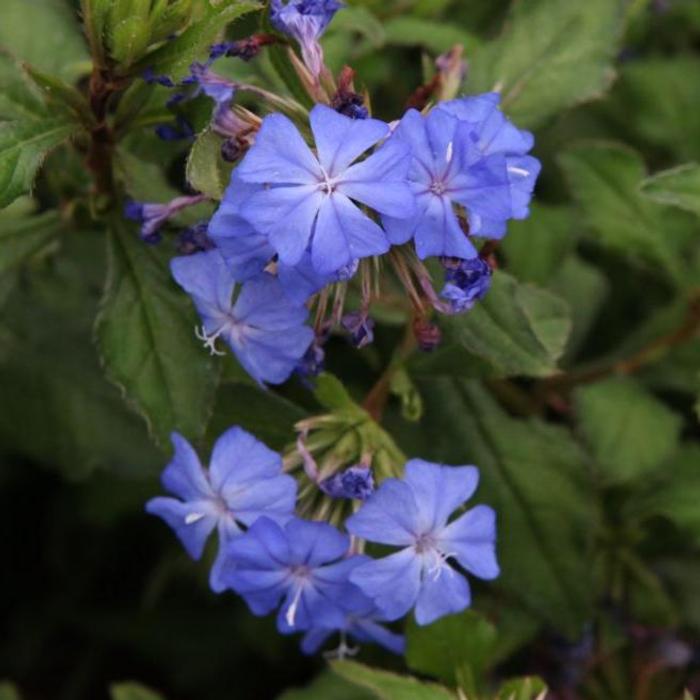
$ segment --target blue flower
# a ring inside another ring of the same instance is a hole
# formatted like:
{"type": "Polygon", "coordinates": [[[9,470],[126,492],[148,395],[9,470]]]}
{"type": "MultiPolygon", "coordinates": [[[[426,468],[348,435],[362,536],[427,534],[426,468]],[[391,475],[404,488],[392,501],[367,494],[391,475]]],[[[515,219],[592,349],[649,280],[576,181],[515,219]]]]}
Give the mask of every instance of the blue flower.
{"type": "Polygon", "coordinates": [[[183,85],[195,84],[197,87],[195,94],[202,93],[209,97],[216,102],[217,106],[221,106],[230,104],[239,86],[236,82],[230,80],[212,71],[208,64],[195,62],[190,67],[190,75],[183,80],[183,85]]]}
{"type": "Polygon", "coordinates": [[[448,467],[415,459],[407,462],[404,480],[388,479],[379,488],[345,524],[352,534],[374,542],[402,547],[399,551],[384,558],[359,565],[349,577],[377,606],[388,619],[399,619],[415,605],[415,618],[420,625],[428,624],[442,616],[461,611],[472,602],[467,579],[449,564],[452,558],[467,571],[482,579],[493,579],[500,573],[495,554],[495,513],[490,507],[481,505],[475,507],[448,524],[448,517],[475,492],[478,481],[478,470],[474,467],[448,467]]]}
{"type": "Polygon", "coordinates": [[[384,618],[371,600],[354,586],[354,590],[347,591],[344,600],[346,611],[343,625],[334,629],[319,627],[312,628],[303,636],[301,646],[303,652],[308,655],[316,653],[334,633],[339,632],[341,637],[340,647],[331,655],[341,658],[347,655],[352,655],[355,651],[347,646],[345,636],[349,637],[360,643],[375,643],[396,654],[403,654],[405,650],[405,637],[390,630],[379,624],[384,618]]]}
{"type": "Polygon", "coordinates": [[[279,607],[277,622],[279,631],[285,633],[317,627],[336,629],[345,625],[345,612],[343,606],[349,596],[354,594],[354,587],[348,583],[348,574],[357,566],[366,561],[366,557],[348,556],[350,539],[327,523],[306,521],[296,518],[290,520],[282,527],[271,519],[259,518],[244,535],[228,544],[225,578],[227,585],[244,597],[254,615],[266,615],[279,607]]]}
{"type": "Polygon", "coordinates": [[[159,229],[173,216],[184,209],[206,201],[207,197],[203,195],[195,195],[178,197],[167,203],[143,203],[128,199],[124,207],[124,216],[141,224],[140,235],[143,240],[148,243],[158,243],[160,239],[159,229]]]}
{"type": "MultiPolygon", "coordinates": [[[[507,119],[499,109],[500,95],[496,93],[488,93],[477,96],[468,97],[441,103],[436,109],[454,116],[463,124],[467,124],[477,148],[484,156],[501,155],[505,158],[511,204],[510,218],[523,219],[529,215],[529,205],[534,187],[541,168],[540,162],[535,158],[526,154],[531,150],[534,144],[534,139],[531,133],[517,128],[507,119]]],[[[475,210],[469,210],[469,220],[471,233],[490,238],[501,238],[506,232],[506,220],[475,210]]]]}
{"type": "Polygon", "coordinates": [[[371,468],[362,464],[350,467],[319,482],[319,488],[328,495],[334,498],[365,500],[374,492],[374,480],[371,468]]]}
{"type": "Polygon", "coordinates": [[[317,105],[310,113],[311,128],[315,138],[318,156],[313,154],[292,122],[282,114],[273,114],[264,119],[255,143],[235,172],[235,178],[262,187],[240,204],[240,212],[260,234],[266,235],[282,263],[295,266],[309,248],[315,270],[322,274],[333,273],[357,259],[384,253],[390,248],[385,231],[354,204],[353,199],[391,217],[409,217],[414,210],[414,198],[406,181],[406,174],[411,161],[409,146],[393,138],[362,162],[351,164],[361,155],[389,133],[389,125],[377,120],[352,120],[323,105],[317,105]]]}
{"type": "Polygon", "coordinates": [[[241,533],[241,525],[250,526],[262,515],[284,522],[292,516],[296,499],[296,481],[283,473],[281,457],[239,427],[233,427],[221,435],[215,443],[208,470],[202,466],[197,455],[188,441],[178,433],[173,433],[171,437],[175,452],[173,458],[162,474],[162,486],[176,497],[155,497],[146,504],[146,511],[160,517],[175,531],[191,558],[200,559],[206,542],[214,529],[218,530],[219,552],[210,574],[210,585],[217,593],[224,589],[221,576],[226,544],[241,533]]]}
{"type": "Polygon", "coordinates": [[[171,270],[174,278],[192,298],[203,322],[202,328],[198,335],[212,352],[216,354],[215,340],[221,338],[227,343],[245,370],[259,382],[282,383],[289,377],[313,340],[313,330],[304,324],[308,311],[302,306],[291,303],[285,296],[276,278],[264,272],[243,285],[234,304],[233,297],[235,284],[224,260],[218,250],[172,259],[171,270]]]}
{"type": "Polygon", "coordinates": [[[440,295],[448,301],[453,313],[460,313],[470,310],[478,300],[484,297],[491,285],[491,267],[482,259],[478,257],[470,260],[448,259],[442,260],[445,268],[445,285],[440,295]]]}
{"type": "MultiPolygon", "coordinates": [[[[393,244],[402,244],[414,237],[417,254],[422,259],[431,256],[457,257],[467,259],[476,257],[477,252],[466,234],[454,209],[455,204],[466,208],[471,221],[479,217],[490,220],[506,220],[511,214],[511,197],[506,158],[503,154],[483,155],[472,137],[471,125],[440,109],[434,109],[425,117],[415,110],[409,110],[398,125],[392,139],[410,144],[413,156],[409,177],[417,204],[417,214],[409,222],[394,219],[389,215],[382,218],[390,240],[393,244]]],[[[470,234],[480,233],[470,225],[470,234]]]]}
{"type": "Polygon", "coordinates": [[[270,18],[274,27],[280,31],[293,37],[299,44],[305,64],[314,76],[319,76],[323,63],[323,52],[318,40],[337,11],[343,7],[342,3],[335,0],[272,0],[270,7],[270,18]]]}
{"type": "Polygon", "coordinates": [[[374,320],[369,317],[366,311],[361,310],[348,313],[343,316],[341,320],[341,324],[350,334],[351,343],[358,349],[362,348],[372,343],[374,339],[374,320]]]}

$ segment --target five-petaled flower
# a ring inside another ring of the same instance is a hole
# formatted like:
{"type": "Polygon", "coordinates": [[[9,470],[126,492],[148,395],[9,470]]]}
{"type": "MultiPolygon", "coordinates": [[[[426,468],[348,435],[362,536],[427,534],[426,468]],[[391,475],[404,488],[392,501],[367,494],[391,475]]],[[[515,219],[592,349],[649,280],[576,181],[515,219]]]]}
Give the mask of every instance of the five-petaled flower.
{"type": "Polygon", "coordinates": [[[214,529],[218,529],[219,551],[210,575],[210,585],[217,593],[225,589],[221,577],[227,542],[240,535],[242,528],[251,525],[262,515],[284,522],[293,515],[296,498],[296,481],[283,473],[281,457],[240,427],[232,427],[220,436],[214,446],[208,469],[203,467],[196,453],[188,441],[178,433],[173,433],[171,437],[175,453],[162,475],[162,486],[176,497],[156,497],[147,502],[146,509],[149,513],[160,516],[175,532],[190,556],[196,559],[200,558],[207,540],[214,529]]]}
{"type": "Polygon", "coordinates": [[[244,597],[254,615],[266,615],[279,607],[277,621],[280,632],[286,633],[314,628],[341,629],[346,623],[346,611],[343,606],[348,597],[355,594],[355,589],[348,581],[348,574],[357,566],[368,560],[365,556],[349,556],[350,538],[327,523],[307,521],[296,518],[289,520],[284,526],[264,517],[257,520],[243,536],[230,542],[227,548],[224,578],[227,585],[244,597]]]}
{"type": "Polygon", "coordinates": [[[227,343],[244,369],[259,382],[282,383],[288,378],[306,352],[314,337],[313,330],[305,324],[308,312],[304,306],[291,302],[284,293],[277,278],[264,272],[244,283],[234,302],[235,283],[221,254],[215,250],[173,259],[171,265],[172,276],[192,298],[203,324],[197,335],[213,353],[220,354],[214,344],[219,337],[227,343]]]}
{"type": "Polygon", "coordinates": [[[359,202],[383,214],[395,218],[412,216],[415,200],[406,178],[411,159],[409,147],[397,139],[391,139],[362,161],[354,162],[365,152],[390,133],[388,125],[378,120],[353,120],[323,105],[317,105],[310,113],[310,122],[316,145],[317,155],[312,152],[293,123],[282,114],[272,114],[264,119],[255,143],[234,173],[236,178],[259,187],[238,206],[239,214],[250,223],[257,233],[267,236],[281,263],[296,266],[309,246],[314,269],[321,274],[335,273],[354,260],[388,252],[389,242],[383,229],[352,202],[359,202]]]}
{"type": "Polygon", "coordinates": [[[417,623],[425,625],[447,614],[459,612],[470,605],[471,595],[467,579],[451,565],[452,559],[471,574],[483,579],[494,579],[499,573],[495,552],[495,514],[492,508],[482,505],[474,507],[450,523],[447,518],[474,493],[478,483],[478,471],[474,466],[450,467],[415,459],[406,463],[404,480],[387,479],[380,487],[345,524],[352,534],[373,542],[402,547],[400,551],[380,559],[361,564],[351,572],[350,579],[371,599],[388,619],[399,619],[414,606],[417,623]]]}

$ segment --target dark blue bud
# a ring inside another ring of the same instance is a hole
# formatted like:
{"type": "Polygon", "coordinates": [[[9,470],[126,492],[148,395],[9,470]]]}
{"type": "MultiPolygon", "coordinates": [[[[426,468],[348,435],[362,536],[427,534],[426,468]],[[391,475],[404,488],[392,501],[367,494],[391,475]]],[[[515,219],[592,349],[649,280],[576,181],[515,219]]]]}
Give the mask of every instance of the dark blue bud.
{"type": "Polygon", "coordinates": [[[453,313],[461,313],[467,311],[488,292],[491,284],[491,267],[482,259],[478,257],[473,259],[467,260],[456,258],[443,258],[442,263],[445,268],[445,285],[441,293],[442,298],[446,299],[450,306],[453,313]]]}
{"type": "Polygon", "coordinates": [[[310,346],[296,368],[296,374],[299,376],[303,383],[309,385],[309,380],[318,376],[324,369],[325,352],[320,341],[317,338],[310,346]]]}
{"type": "Polygon", "coordinates": [[[373,319],[369,318],[365,312],[355,311],[344,315],[341,321],[342,326],[350,333],[352,344],[359,349],[368,345],[374,341],[373,330],[375,325],[373,319]]]}
{"type": "Polygon", "coordinates": [[[172,88],[176,85],[174,83],[168,76],[162,75],[156,75],[152,67],[148,67],[143,71],[142,77],[145,82],[149,84],[159,84],[165,87],[172,88]]]}
{"type": "Polygon", "coordinates": [[[210,250],[216,247],[215,243],[208,237],[208,223],[204,222],[186,229],[180,233],[178,240],[177,248],[179,255],[189,255],[210,250]]]}
{"type": "Polygon", "coordinates": [[[123,212],[125,217],[130,220],[135,221],[140,223],[144,221],[145,216],[144,209],[144,204],[133,200],[129,200],[125,203],[123,212]]]}
{"type": "Polygon", "coordinates": [[[365,500],[374,492],[374,481],[371,469],[363,465],[356,465],[325,479],[319,483],[319,488],[325,493],[333,498],[344,499],[365,500]]]}

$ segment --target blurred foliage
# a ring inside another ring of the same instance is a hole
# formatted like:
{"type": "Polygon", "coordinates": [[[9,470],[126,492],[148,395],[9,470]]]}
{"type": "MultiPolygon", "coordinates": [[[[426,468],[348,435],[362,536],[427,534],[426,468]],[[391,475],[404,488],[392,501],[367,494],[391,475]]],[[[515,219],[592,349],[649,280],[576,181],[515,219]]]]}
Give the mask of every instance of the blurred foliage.
{"type": "MultiPolygon", "coordinates": [[[[392,370],[382,426],[406,455],[482,468],[478,498],[497,508],[503,576],[488,586],[475,583],[475,609],[421,630],[409,622],[406,662],[366,647],[355,662],[303,658],[294,639],[279,637],[271,620],[253,618],[235,596],[209,593],[204,566],[193,565],[161,523],[145,515],[142,503],[156,492],[168,432],[179,428],[205,451],[224,427],[238,423],[278,450],[292,442],[296,421],[332,409],[297,382],[266,392],[247,379],[232,359],[212,360],[196,345],[191,305],[168,278],[167,261],[176,251],[171,237],[149,249],[91,187],[100,176],[87,168],[98,124],[89,98],[92,66],[109,71],[121,90],[102,106],[120,142],[109,152],[117,185],[132,197],[160,202],[191,186],[218,197],[229,174],[216,137],[206,129],[209,104],[196,100],[183,109],[200,134],[188,159],[188,142],[163,143],[152,129],[169,118],[166,89],[139,80],[146,66],[180,79],[215,39],[245,37],[260,27],[260,3],[245,1],[3,0],[0,18],[0,207],[0,328],[0,520],[7,552],[0,661],[0,683],[0,699],[222,700],[231,698],[440,700],[457,697],[525,700],[540,697],[546,681],[554,700],[672,700],[700,691],[700,446],[700,119],[700,2],[689,0],[491,0],[350,0],[323,38],[327,61],[334,71],[349,63],[379,118],[396,119],[415,89],[431,79],[436,55],[462,43],[468,65],[464,93],[499,89],[508,115],[536,133],[535,154],[544,165],[530,219],[514,223],[499,250],[492,291],[470,314],[443,322],[444,344],[432,354],[396,357],[404,317],[394,309],[377,309],[376,343],[359,353],[332,339],[328,365],[357,403],[392,370]]],[[[230,75],[287,91],[273,51],[250,63],[229,61],[230,75]]],[[[175,221],[186,226],[211,212],[205,205],[175,221]]]]}

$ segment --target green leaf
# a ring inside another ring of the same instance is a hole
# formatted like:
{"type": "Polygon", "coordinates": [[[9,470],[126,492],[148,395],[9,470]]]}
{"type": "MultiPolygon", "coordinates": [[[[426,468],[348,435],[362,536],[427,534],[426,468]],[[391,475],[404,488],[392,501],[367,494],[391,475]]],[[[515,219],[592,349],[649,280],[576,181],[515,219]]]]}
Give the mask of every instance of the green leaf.
{"type": "Polygon", "coordinates": [[[602,95],[613,79],[612,62],[616,54],[622,26],[623,3],[618,0],[590,0],[586,2],[563,2],[559,0],[529,0],[513,3],[511,16],[500,38],[479,48],[471,60],[467,86],[472,94],[497,89],[502,93],[502,105],[518,126],[531,127],[540,124],[561,110],[602,95]]]}
{"type": "Polygon", "coordinates": [[[9,682],[0,682],[0,700],[20,700],[20,696],[18,691],[15,685],[9,682]]]}
{"type": "Polygon", "coordinates": [[[617,111],[618,120],[627,133],[631,132],[638,135],[647,143],[654,144],[674,153],[681,161],[700,160],[700,124],[693,113],[700,98],[700,82],[689,78],[700,72],[700,57],[691,54],[683,55],[676,54],[670,57],[656,57],[627,62],[621,70],[620,80],[615,89],[613,106],[617,111]]]}
{"type": "Polygon", "coordinates": [[[163,700],[163,696],[155,692],[140,684],[133,682],[124,682],[110,685],[109,691],[111,700],[163,700]]]}
{"type": "Polygon", "coordinates": [[[279,700],[373,700],[376,696],[370,691],[360,688],[356,685],[327,670],[305,688],[288,690],[276,699],[279,700]]]}
{"type": "Polygon", "coordinates": [[[575,393],[575,406],[580,430],[601,468],[603,481],[610,484],[623,483],[644,477],[662,464],[677,448],[682,422],[681,418],[649,393],[638,383],[631,379],[616,378],[579,388],[575,393]]]}
{"type": "Polygon", "coordinates": [[[76,13],[69,9],[69,4],[58,0],[2,0],[2,20],[0,24],[0,46],[19,59],[41,70],[58,75],[66,79],[72,79],[89,70],[87,47],[82,36],[76,13]]]}
{"type": "Polygon", "coordinates": [[[34,119],[46,115],[46,107],[35,86],[28,81],[25,72],[19,64],[9,56],[0,53],[0,121],[10,120],[34,119]]]}
{"type": "Polygon", "coordinates": [[[640,498],[635,509],[645,515],[661,515],[667,518],[688,535],[696,546],[700,545],[700,486],[700,445],[689,443],[681,448],[671,459],[664,463],[661,483],[654,483],[652,488],[640,498]]]}
{"type": "Polygon", "coordinates": [[[558,271],[564,259],[572,249],[576,242],[573,211],[568,207],[555,207],[534,203],[529,218],[521,221],[514,221],[510,223],[509,235],[502,241],[501,248],[507,258],[507,270],[521,281],[545,286],[558,271]]]}
{"type": "Polygon", "coordinates": [[[412,46],[424,47],[437,54],[444,53],[457,44],[464,46],[467,51],[471,53],[479,42],[477,38],[454,24],[432,21],[408,15],[403,15],[389,20],[384,24],[385,39],[386,43],[391,45],[412,46]]]}
{"type": "Polygon", "coordinates": [[[547,693],[547,686],[542,680],[536,677],[524,677],[526,678],[513,679],[508,681],[501,686],[496,700],[544,700],[547,693]]]}
{"type": "Polygon", "coordinates": [[[254,384],[230,383],[222,383],[217,393],[214,411],[206,433],[211,443],[233,424],[238,425],[252,433],[260,440],[273,449],[281,450],[295,439],[294,425],[308,415],[304,409],[270,390],[265,390],[254,384]]]}
{"type": "Polygon", "coordinates": [[[222,199],[225,190],[229,182],[232,166],[224,161],[221,155],[221,146],[224,140],[210,129],[206,129],[197,138],[193,145],[187,160],[186,175],[189,184],[197,191],[217,200],[222,199]]]}
{"type": "Polygon", "coordinates": [[[680,268],[681,251],[686,241],[685,237],[667,225],[664,209],[642,196],[639,191],[639,184],[645,176],[645,167],[640,155],[623,145],[592,142],[579,145],[563,153],[559,158],[569,180],[572,193],[579,202],[588,225],[600,243],[624,255],[633,256],[660,265],[673,276],[677,276],[680,268]]]}
{"type": "Polygon", "coordinates": [[[472,693],[476,698],[484,685],[484,675],[490,662],[495,648],[496,636],[496,628],[476,612],[468,610],[457,615],[449,615],[428,626],[421,627],[411,618],[408,626],[406,660],[409,667],[416,672],[433,676],[452,687],[459,686],[469,697],[472,693]]]}
{"type": "Polygon", "coordinates": [[[20,277],[1,314],[0,327],[0,382],[3,398],[0,408],[0,441],[6,449],[29,458],[51,469],[59,469],[68,479],[82,479],[99,467],[150,475],[159,466],[161,457],[151,444],[142,421],[126,408],[117,390],[104,377],[91,339],[93,319],[97,308],[100,284],[104,275],[104,243],[95,231],[79,232],[65,230],[61,238],[61,255],[38,261],[20,277]]]}
{"type": "Polygon", "coordinates": [[[148,54],[138,62],[131,72],[136,73],[150,66],[156,74],[166,74],[178,80],[187,73],[191,63],[207,53],[209,47],[228,24],[248,13],[261,9],[261,4],[250,0],[203,0],[203,14],[175,39],[148,54]]]}
{"type": "Polygon", "coordinates": [[[426,406],[420,431],[413,429],[404,435],[400,446],[410,454],[422,454],[428,459],[449,464],[474,464],[480,467],[481,483],[475,502],[491,505],[498,515],[497,551],[501,569],[501,577],[489,584],[556,629],[573,636],[577,635],[590,614],[592,591],[587,555],[594,518],[588,459],[567,430],[535,420],[520,420],[509,417],[478,384],[452,378],[423,381],[418,383],[426,406]]]}
{"type": "Polygon", "coordinates": [[[59,217],[56,212],[47,212],[41,215],[22,217],[0,217],[0,276],[15,268],[47,245],[50,241],[58,236],[61,227],[59,217]]]}
{"type": "Polygon", "coordinates": [[[505,375],[545,376],[555,371],[558,358],[562,355],[571,327],[569,311],[566,302],[546,291],[530,285],[520,285],[510,275],[497,270],[493,276],[492,286],[485,298],[470,311],[465,314],[448,318],[444,323],[449,338],[456,340],[472,353],[487,360],[505,375]]]}
{"type": "Polygon", "coordinates": [[[21,195],[27,193],[31,188],[38,169],[48,152],[68,139],[76,130],[76,125],[64,118],[47,118],[34,120],[0,123],[0,208],[5,207],[21,195]]]}
{"type": "Polygon", "coordinates": [[[155,248],[143,245],[136,232],[116,214],[112,222],[109,240],[109,273],[101,310],[96,325],[96,337],[108,377],[122,389],[126,397],[145,417],[154,435],[161,443],[165,443],[170,432],[176,429],[191,439],[202,435],[212,406],[218,374],[211,359],[195,338],[194,329],[197,323],[189,298],[176,288],[170,277],[166,262],[155,248]]]}
{"type": "Polygon", "coordinates": [[[331,663],[332,671],[358,687],[371,691],[373,696],[379,700],[456,700],[456,696],[446,688],[435,684],[423,683],[412,677],[399,675],[385,671],[376,669],[352,661],[337,661],[331,663]]]}
{"type": "Polygon", "coordinates": [[[681,208],[696,214],[700,215],[700,165],[692,163],[657,173],[643,181],[641,185],[641,192],[650,199],[659,203],[681,208]]]}
{"type": "Polygon", "coordinates": [[[551,281],[550,289],[567,302],[571,311],[572,323],[572,329],[565,355],[565,360],[575,357],[579,349],[583,344],[594,324],[610,292],[610,285],[605,274],[595,267],[585,262],[578,255],[571,255],[559,265],[558,272],[551,281]]]}
{"type": "Polygon", "coordinates": [[[319,403],[325,408],[331,411],[347,411],[356,412],[361,410],[354,401],[341,381],[330,373],[324,372],[316,379],[316,383],[314,394],[319,403]]]}
{"type": "MultiPolygon", "coordinates": [[[[379,49],[384,45],[386,37],[384,24],[370,11],[364,7],[345,6],[342,11],[336,15],[331,25],[331,34],[359,35],[366,43],[368,49],[379,49]]],[[[359,43],[356,35],[353,39],[355,44],[359,43]]]]}

